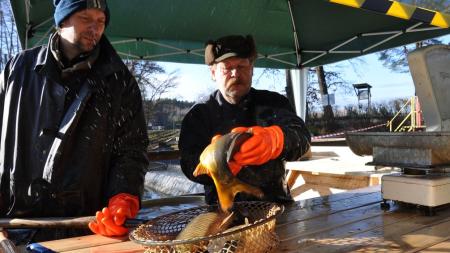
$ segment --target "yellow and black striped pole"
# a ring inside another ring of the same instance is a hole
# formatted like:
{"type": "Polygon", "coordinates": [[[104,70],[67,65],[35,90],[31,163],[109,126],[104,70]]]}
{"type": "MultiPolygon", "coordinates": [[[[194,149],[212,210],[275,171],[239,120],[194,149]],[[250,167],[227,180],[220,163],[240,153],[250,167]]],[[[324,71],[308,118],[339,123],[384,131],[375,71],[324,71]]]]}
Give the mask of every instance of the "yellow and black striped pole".
{"type": "Polygon", "coordinates": [[[329,2],[340,4],[356,8],[359,8],[380,13],[391,16],[407,20],[415,21],[424,23],[443,28],[450,28],[450,15],[448,14],[430,10],[412,5],[401,3],[396,1],[384,0],[329,0],[329,2]]]}

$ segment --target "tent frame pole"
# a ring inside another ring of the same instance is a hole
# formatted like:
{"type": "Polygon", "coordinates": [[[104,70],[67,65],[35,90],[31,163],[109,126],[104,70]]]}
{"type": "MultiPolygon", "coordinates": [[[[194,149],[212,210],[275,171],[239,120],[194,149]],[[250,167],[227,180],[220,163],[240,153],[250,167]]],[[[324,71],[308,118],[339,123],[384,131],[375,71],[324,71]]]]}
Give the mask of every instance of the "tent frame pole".
{"type": "Polygon", "coordinates": [[[300,67],[301,61],[301,57],[299,53],[300,51],[300,47],[298,39],[298,36],[295,23],[291,5],[291,0],[287,0],[287,2],[289,9],[289,13],[291,18],[291,22],[293,30],[293,36],[294,40],[296,57],[297,61],[297,67],[301,68],[300,67]]]}
{"type": "MultiPolygon", "coordinates": [[[[301,50],[304,53],[318,54],[318,55],[304,62],[301,62],[300,50],[298,41],[298,34],[293,19],[293,15],[291,7],[291,0],[287,0],[288,4],[293,28],[295,51],[287,51],[268,55],[258,54],[258,59],[264,58],[269,60],[283,63],[289,66],[293,66],[300,67],[310,63],[328,54],[362,54],[405,33],[418,32],[443,29],[438,27],[424,28],[415,28],[423,24],[420,22],[415,24],[403,31],[399,30],[383,32],[374,32],[361,34],[350,38],[329,50],[301,50]],[[340,50],[338,49],[361,37],[378,36],[382,36],[385,35],[393,35],[362,50],[340,50]],[[290,62],[276,57],[293,54],[295,53],[297,61],[296,63],[290,62]]],[[[166,48],[177,51],[163,54],[139,56],[131,55],[122,52],[122,54],[133,57],[137,59],[151,59],[165,56],[185,54],[191,54],[203,57],[201,53],[204,49],[184,49],[146,39],[138,38],[136,39],[132,39],[110,42],[113,44],[123,44],[133,42],[140,42],[147,43],[166,48]]]]}
{"type": "Polygon", "coordinates": [[[298,116],[303,119],[306,120],[306,97],[308,81],[308,72],[309,68],[305,67],[297,69],[290,69],[291,80],[292,86],[292,90],[294,98],[294,104],[295,110],[298,116]]]}
{"type": "Polygon", "coordinates": [[[336,46],[329,50],[329,52],[333,52],[337,49],[353,41],[359,37],[357,36],[355,36],[342,43],[336,46]]]}
{"type": "Polygon", "coordinates": [[[367,48],[363,49],[363,51],[364,53],[376,47],[401,35],[409,31],[410,30],[414,29],[416,27],[421,25],[422,23],[420,22],[410,27],[405,31],[401,31],[373,45],[367,48]]]}
{"type": "Polygon", "coordinates": [[[25,7],[26,25],[25,32],[25,36],[24,49],[27,49],[28,47],[28,35],[31,28],[30,21],[29,10],[30,12],[30,4],[29,0],[24,0],[25,7]]]}
{"type": "Polygon", "coordinates": [[[429,28],[417,29],[415,28],[423,24],[422,21],[411,26],[403,31],[396,30],[396,31],[379,32],[367,33],[361,34],[362,37],[375,36],[388,35],[392,34],[393,35],[368,47],[360,51],[334,51],[337,49],[349,43],[358,37],[358,36],[353,37],[350,39],[327,51],[321,50],[302,50],[303,53],[315,53],[320,54],[300,64],[305,65],[310,63],[328,54],[345,53],[351,53],[360,54],[365,53],[370,50],[395,38],[405,33],[424,31],[430,30],[443,29],[441,28],[429,28]]]}
{"type": "Polygon", "coordinates": [[[295,67],[299,66],[298,65],[291,62],[286,61],[273,57],[269,55],[270,56],[264,57],[273,61],[275,61],[280,62],[285,64],[288,65],[295,67]]]}

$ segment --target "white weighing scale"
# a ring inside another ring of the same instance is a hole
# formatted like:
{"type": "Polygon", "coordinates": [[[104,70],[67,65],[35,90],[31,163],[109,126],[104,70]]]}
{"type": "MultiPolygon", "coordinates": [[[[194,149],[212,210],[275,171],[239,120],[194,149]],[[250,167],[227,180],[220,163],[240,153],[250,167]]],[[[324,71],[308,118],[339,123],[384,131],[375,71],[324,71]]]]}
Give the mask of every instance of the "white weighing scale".
{"type": "Polygon", "coordinates": [[[388,199],[404,203],[412,204],[425,208],[426,214],[433,215],[436,207],[450,203],[450,47],[445,45],[436,45],[419,49],[409,54],[408,59],[411,72],[415,86],[417,95],[421,104],[426,126],[426,132],[383,132],[351,133],[347,134],[347,141],[351,150],[358,155],[373,155],[373,160],[369,165],[377,165],[397,167],[401,169],[400,173],[383,176],[381,180],[381,188],[383,199],[382,208],[389,208],[388,199]]]}

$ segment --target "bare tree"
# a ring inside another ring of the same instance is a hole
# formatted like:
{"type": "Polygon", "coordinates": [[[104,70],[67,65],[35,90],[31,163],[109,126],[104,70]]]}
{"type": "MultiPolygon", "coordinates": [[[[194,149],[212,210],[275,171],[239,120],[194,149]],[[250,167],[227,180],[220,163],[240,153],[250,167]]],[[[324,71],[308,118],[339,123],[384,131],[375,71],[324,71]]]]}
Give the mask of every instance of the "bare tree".
{"type": "MultiPolygon", "coordinates": [[[[154,62],[138,60],[125,60],[126,64],[134,75],[140,87],[144,100],[144,107],[146,118],[150,121],[152,117],[153,109],[163,95],[177,86],[177,71],[166,73],[163,67],[154,62]]],[[[16,26],[9,1],[0,0],[0,72],[4,68],[7,61],[21,50],[16,28],[16,26]]]]}
{"type": "Polygon", "coordinates": [[[156,63],[151,61],[137,60],[125,60],[126,64],[136,79],[141,91],[144,101],[144,109],[146,118],[149,123],[152,120],[154,115],[154,109],[156,105],[160,100],[162,96],[171,90],[178,86],[177,80],[178,78],[177,71],[166,73],[165,69],[161,66],[156,63]]]}
{"type": "Polygon", "coordinates": [[[429,45],[438,44],[442,43],[442,41],[435,39],[431,39],[429,40],[421,41],[416,43],[386,50],[382,51],[378,53],[378,60],[382,61],[383,66],[388,68],[395,72],[404,73],[408,73],[409,71],[408,63],[406,58],[409,52],[422,47],[429,45]]]}
{"type": "Polygon", "coordinates": [[[282,88],[285,86],[284,82],[284,78],[280,78],[282,71],[278,69],[269,68],[265,68],[258,77],[254,78],[253,79],[253,84],[254,86],[258,86],[262,81],[264,79],[266,80],[268,85],[269,85],[268,89],[274,91],[276,91],[284,95],[285,95],[286,90],[282,88]]]}
{"type": "MultiPolygon", "coordinates": [[[[325,75],[324,67],[322,66],[317,66],[315,69],[317,76],[317,80],[319,85],[319,89],[322,96],[329,96],[328,89],[327,81],[325,75]]],[[[334,116],[331,104],[325,104],[324,106],[323,104],[324,119],[327,121],[333,121],[334,117],[334,116]]],[[[330,74],[330,71],[329,73],[326,74],[330,74]]]]}
{"type": "MultiPolygon", "coordinates": [[[[430,39],[403,46],[382,51],[378,53],[378,59],[382,62],[384,66],[396,72],[405,73],[409,72],[408,64],[406,57],[409,52],[422,47],[429,45],[442,43],[442,41],[438,39],[430,39]]],[[[450,11],[450,1],[446,0],[400,0],[398,1],[437,11],[446,12],[450,11]]]]}
{"type": "Polygon", "coordinates": [[[352,90],[350,86],[350,83],[343,78],[339,70],[340,66],[335,66],[333,69],[326,71],[323,66],[318,66],[309,70],[310,82],[307,90],[308,104],[308,108],[310,112],[317,106],[321,106],[323,109],[323,115],[325,122],[327,122],[328,127],[332,127],[334,119],[333,109],[331,105],[321,105],[320,97],[331,93],[335,93],[339,89],[342,93],[347,94],[351,92],[352,90]]]}
{"type": "Polygon", "coordinates": [[[409,4],[410,4],[428,9],[442,12],[446,12],[450,11],[450,2],[447,0],[398,0],[399,2],[403,2],[409,4]]]}
{"type": "MultiPolygon", "coordinates": [[[[324,95],[328,95],[330,90],[331,94],[339,90],[343,93],[347,94],[353,91],[348,81],[344,80],[339,71],[340,66],[335,66],[331,71],[325,71],[323,65],[315,68],[311,68],[309,72],[310,76],[309,80],[310,80],[307,90],[307,100],[306,109],[307,113],[313,111],[316,107],[320,105],[320,97],[324,95]]],[[[285,80],[286,84],[284,92],[289,100],[294,106],[294,96],[292,88],[293,85],[289,70],[285,70],[285,80]]],[[[270,69],[266,68],[259,76],[255,78],[255,84],[259,83],[263,77],[268,78],[273,78],[281,73],[281,71],[277,69],[270,69]]],[[[323,106],[324,114],[324,118],[331,123],[334,119],[332,106],[330,105],[323,106]]],[[[348,61],[354,71],[356,69],[354,65],[356,65],[355,61],[348,61]]],[[[361,60],[357,62],[364,61],[361,60]]]]}
{"type": "Polygon", "coordinates": [[[9,2],[10,1],[5,1],[1,0],[0,3],[0,71],[5,67],[6,63],[9,59],[20,51],[20,44],[18,39],[16,27],[15,23],[9,2]]]}

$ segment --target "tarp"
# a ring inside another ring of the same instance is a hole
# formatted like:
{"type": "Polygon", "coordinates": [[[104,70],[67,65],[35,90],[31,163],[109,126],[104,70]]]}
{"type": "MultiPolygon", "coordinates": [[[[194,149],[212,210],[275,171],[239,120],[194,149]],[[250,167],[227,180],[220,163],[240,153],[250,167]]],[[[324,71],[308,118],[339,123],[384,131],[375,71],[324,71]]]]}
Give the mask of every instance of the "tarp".
{"type": "MultiPolygon", "coordinates": [[[[123,58],[188,63],[204,63],[203,50],[206,41],[230,34],[250,34],[254,36],[259,54],[256,67],[291,68],[322,65],[426,39],[449,34],[450,15],[445,14],[387,0],[108,0],[112,20],[105,33],[123,58]]],[[[22,45],[29,48],[46,42],[49,35],[54,29],[52,0],[10,0],[22,45]]]]}

